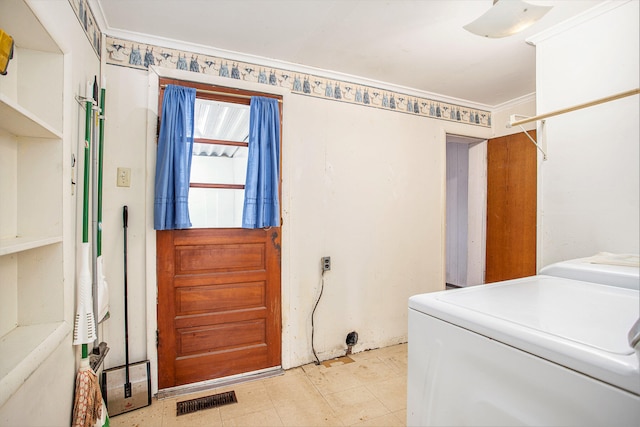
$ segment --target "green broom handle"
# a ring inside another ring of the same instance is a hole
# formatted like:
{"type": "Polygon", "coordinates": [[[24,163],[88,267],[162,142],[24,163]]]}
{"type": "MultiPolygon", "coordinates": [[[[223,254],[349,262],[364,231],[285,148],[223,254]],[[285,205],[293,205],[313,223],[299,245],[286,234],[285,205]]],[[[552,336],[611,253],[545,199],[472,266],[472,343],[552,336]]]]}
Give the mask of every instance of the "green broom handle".
{"type": "MultiPolygon", "coordinates": [[[[92,103],[90,100],[91,93],[90,82],[87,86],[85,110],[85,136],[84,159],[83,210],[83,219],[82,242],[87,244],[89,240],[88,235],[89,230],[88,229],[89,193],[90,157],[90,143],[91,133],[92,111],[92,103]]],[[[88,344],[82,344],[82,359],[88,359],[88,344]]]]}
{"type": "Polygon", "coordinates": [[[97,256],[101,256],[102,250],[101,251],[102,243],[102,203],[103,171],[103,163],[104,155],[103,151],[104,141],[104,120],[106,84],[103,78],[103,82],[100,95],[99,122],[99,148],[98,173],[97,218],[97,236],[96,240],[97,256]]]}
{"type": "Polygon", "coordinates": [[[83,218],[82,243],[88,243],[89,240],[88,235],[88,223],[89,201],[88,193],[89,195],[90,167],[89,169],[90,161],[90,144],[92,104],[92,101],[87,101],[85,112],[86,117],[85,136],[84,159],[84,183],[83,190],[84,188],[83,209],[83,218]]]}
{"type": "Polygon", "coordinates": [[[89,352],[88,351],[88,344],[82,344],[82,359],[87,359],[88,357],[89,352]]]}

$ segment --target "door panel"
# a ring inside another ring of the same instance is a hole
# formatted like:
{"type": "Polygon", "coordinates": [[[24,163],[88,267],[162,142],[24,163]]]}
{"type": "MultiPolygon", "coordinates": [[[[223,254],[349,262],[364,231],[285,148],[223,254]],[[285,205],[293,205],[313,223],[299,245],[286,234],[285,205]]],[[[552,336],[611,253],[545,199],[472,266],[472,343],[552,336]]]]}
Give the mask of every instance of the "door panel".
{"type": "Polygon", "coordinates": [[[185,245],[176,247],[176,266],[177,274],[186,273],[214,273],[228,271],[250,271],[263,268],[265,260],[264,246],[260,243],[249,243],[245,244],[219,244],[214,246],[198,245],[185,245]]]}
{"type": "Polygon", "coordinates": [[[181,328],[178,332],[178,354],[183,355],[188,355],[201,354],[210,351],[218,351],[232,349],[241,346],[245,346],[259,345],[265,342],[266,338],[266,327],[264,319],[259,319],[242,322],[234,322],[230,324],[200,326],[191,328],[181,328]]]}
{"type": "Polygon", "coordinates": [[[178,315],[184,315],[205,313],[208,311],[213,313],[217,312],[249,308],[257,306],[266,306],[265,297],[265,282],[255,282],[253,283],[240,283],[233,285],[224,285],[204,286],[181,288],[176,288],[176,311],[178,315]]]}
{"type": "Polygon", "coordinates": [[[272,367],[280,365],[281,352],[280,270],[280,228],[266,230],[228,229],[202,229],[157,231],[158,281],[158,329],[159,385],[160,389],[272,367]]]}
{"type": "MultiPolygon", "coordinates": [[[[487,207],[486,262],[485,283],[536,275],[536,232],[537,198],[537,161],[536,148],[523,133],[489,140],[487,146],[487,207]]],[[[528,131],[533,138],[537,137],[535,131],[528,131]]]]}

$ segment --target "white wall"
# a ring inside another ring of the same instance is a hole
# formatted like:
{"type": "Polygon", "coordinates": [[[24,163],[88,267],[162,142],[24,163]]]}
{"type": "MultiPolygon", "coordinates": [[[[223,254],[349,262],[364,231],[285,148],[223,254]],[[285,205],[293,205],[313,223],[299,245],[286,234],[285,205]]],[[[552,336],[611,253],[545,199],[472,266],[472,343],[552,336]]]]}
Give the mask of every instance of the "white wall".
{"type": "MultiPolygon", "coordinates": [[[[601,251],[620,253],[639,253],[639,182],[639,98],[635,96],[595,106],[547,119],[546,130],[548,161],[542,163],[540,176],[541,196],[538,203],[543,217],[538,229],[539,267],[561,260],[591,255],[601,251]]],[[[537,108],[539,114],[575,105],[640,87],[639,54],[639,1],[619,1],[604,4],[591,10],[586,16],[535,37],[537,56],[537,108]]]]}
{"type": "Polygon", "coordinates": [[[459,143],[447,141],[446,148],[446,270],[446,283],[461,286],[467,286],[468,230],[468,224],[469,210],[468,205],[469,195],[469,143],[459,143]]]}
{"type": "Polygon", "coordinates": [[[446,283],[461,286],[470,286],[484,284],[486,248],[486,213],[487,177],[487,140],[447,134],[446,174],[446,283]]]}
{"type": "MultiPolygon", "coordinates": [[[[83,139],[83,120],[80,124],[81,109],[74,97],[78,94],[84,94],[86,81],[99,73],[100,63],[67,0],[36,0],[28,2],[36,15],[64,53],[64,103],[62,112],[63,150],[63,204],[64,298],[64,320],[72,326],[75,312],[75,273],[76,217],[78,196],[71,196],[71,161],[72,153],[78,158],[78,141],[83,139]]],[[[0,425],[5,426],[54,425],[70,425],[75,380],[79,359],[79,347],[72,346],[72,337],[70,333],[52,354],[33,373],[14,395],[0,408],[0,425]]],[[[74,179],[78,181],[77,171],[83,166],[79,158],[74,179]]],[[[54,107],[53,111],[60,111],[54,107]]]]}
{"type": "MultiPolygon", "coordinates": [[[[311,362],[311,312],[321,284],[320,257],[332,256],[332,270],[326,273],[324,294],[316,312],[316,350],[322,359],[344,354],[346,334],[353,329],[360,333],[356,351],[407,341],[407,300],[412,294],[444,289],[444,235],[445,137],[447,132],[484,138],[490,135],[491,129],[437,120],[288,93],[284,100],[283,131],[283,250],[282,259],[283,367],[288,368],[311,362]]],[[[155,232],[152,227],[152,194],[155,160],[154,141],[145,159],[145,137],[155,138],[157,99],[149,99],[147,75],[144,71],[108,65],[106,71],[109,84],[106,133],[105,198],[109,203],[103,221],[110,232],[103,238],[108,262],[107,279],[111,286],[112,315],[106,336],[112,348],[107,357],[107,367],[123,364],[121,302],[121,237],[112,231],[121,226],[120,209],[126,202],[133,213],[129,227],[129,271],[130,306],[136,309],[130,319],[131,360],[151,359],[155,372],[155,232]],[[118,166],[132,168],[131,188],[115,188],[115,173],[118,166]],[[144,280],[151,285],[149,295],[144,293],[144,280]],[[146,220],[140,217],[146,209],[146,220]]],[[[172,70],[171,75],[251,89],[272,90],[262,85],[172,70]]]]}
{"type": "Polygon", "coordinates": [[[110,319],[105,322],[104,337],[110,348],[105,361],[106,368],[124,365],[124,255],[123,205],[128,205],[128,258],[129,336],[130,361],[135,362],[146,359],[146,279],[145,270],[146,246],[145,239],[149,231],[146,227],[147,198],[146,193],[147,180],[153,182],[155,171],[147,169],[146,161],[148,78],[147,72],[108,65],[104,68],[107,80],[106,103],[104,178],[103,183],[103,252],[106,276],[110,291],[110,319]],[[116,187],[117,167],[131,168],[131,187],[116,187]]]}
{"type": "Polygon", "coordinates": [[[332,269],[325,274],[325,289],[315,316],[316,349],[321,359],[344,354],[346,334],[355,329],[359,334],[359,342],[354,351],[380,347],[406,341],[407,315],[407,298],[413,294],[444,289],[443,222],[445,140],[437,123],[412,116],[300,96],[290,96],[293,107],[284,120],[291,130],[289,139],[283,142],[283,155],[289,157],[291,166],[284,178],[290,188],[289,223],[289,256],[290,276],[283,279],[290,306],[284,309],[285,336],[290,348],[288,366],[294,366],[311,361],[310,315],[321,284],[320,257],[332,256],[332,269]]]}

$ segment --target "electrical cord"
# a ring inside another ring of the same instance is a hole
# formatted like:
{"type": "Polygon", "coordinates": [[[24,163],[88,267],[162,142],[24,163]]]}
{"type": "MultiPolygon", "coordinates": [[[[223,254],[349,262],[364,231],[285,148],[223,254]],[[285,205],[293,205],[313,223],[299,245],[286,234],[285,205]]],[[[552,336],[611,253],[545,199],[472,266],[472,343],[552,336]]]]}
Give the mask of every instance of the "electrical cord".
{"type": "Polygon", "coordinates": [[[324,276],[325,270],[323,269],[321,276],[321,290],[319,295],[316,301],[312,312],[311,321],[312,330],[311,333],[311,339],[312,349],[314,356],[316,360],[315,364],[319,366],[320,362],[315,350],[314,341],[314,316],[318,305],[323,293],[324,285],[324,276]]]}

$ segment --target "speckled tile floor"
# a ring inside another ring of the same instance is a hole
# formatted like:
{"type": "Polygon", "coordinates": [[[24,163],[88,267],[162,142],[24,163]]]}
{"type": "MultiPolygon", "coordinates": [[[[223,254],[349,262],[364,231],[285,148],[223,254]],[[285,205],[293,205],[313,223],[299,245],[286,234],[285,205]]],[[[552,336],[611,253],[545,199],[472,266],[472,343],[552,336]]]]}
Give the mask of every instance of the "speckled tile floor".
{"type": "Polygon", "coordinates": [[[253,427],[264,426],[404,426],[406,422],[406,400],[407,344],[403,344],[350,355],[354,362],[346,364],[334,363],[329,366],[311,364],[286,371],[284,375],[162,400],[153,399],[151,406],[110,418],[111,426],[143,427],[200,426],[249,426],[253,427]],[[176,416],[177,402],[231,390],[235,391],[238,402],[216,408],[201,410],[194,413],[176,416]]]}

